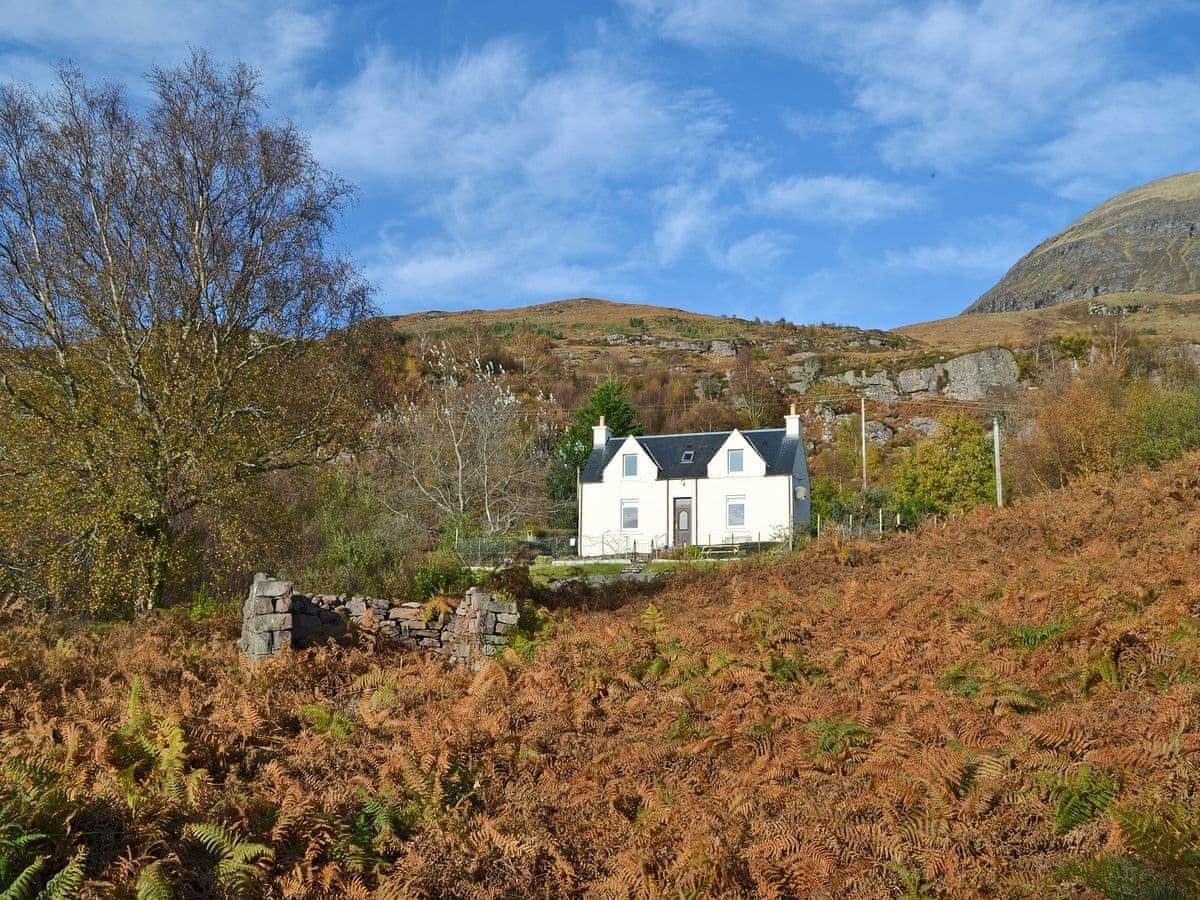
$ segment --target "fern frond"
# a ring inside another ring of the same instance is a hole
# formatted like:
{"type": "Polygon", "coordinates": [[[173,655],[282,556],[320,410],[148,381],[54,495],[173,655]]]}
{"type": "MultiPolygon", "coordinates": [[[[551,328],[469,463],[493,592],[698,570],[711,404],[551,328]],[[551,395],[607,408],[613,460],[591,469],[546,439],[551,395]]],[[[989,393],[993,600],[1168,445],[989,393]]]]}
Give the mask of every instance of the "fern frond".
{"type": "Polygon", "coordinates": [[[84,865],[86,861],[87,853],[86,848],[80,848],[68,863],[48,881],[43,889],[37,896],[37,900],[72,900],[79,895],[84,883],[85,878],[84,865]]]}

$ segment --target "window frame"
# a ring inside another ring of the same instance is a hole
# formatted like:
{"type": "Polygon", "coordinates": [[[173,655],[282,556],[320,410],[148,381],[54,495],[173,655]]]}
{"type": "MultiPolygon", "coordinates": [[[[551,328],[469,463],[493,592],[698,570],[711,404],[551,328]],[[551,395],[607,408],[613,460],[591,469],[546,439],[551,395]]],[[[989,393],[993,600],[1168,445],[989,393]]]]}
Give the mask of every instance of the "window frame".
{"type": "Polygon", "coordinates": [[[746,528],[746,494],[739,494],[737,495],[726,495],[726,527],[731,529],[736,528],[746,528]],[[731,514],[731,507],[735,505],[740,505],[741,509],[741,521],[736,523],[732,521],[731,514]]]}
{"type": "Polygon", "coordinates": [[[727,448],[726,470],[728,474],[744,474],[745,470],[745,453],[744,448],[727,448]],[[734,454],[737,454],[738,461],[738,468],[734,469],[731,462],[734,458],[734,454]]]}
{"type": "Polygon", "coordinates": [[[623,532],[635,532],[640,530],[640,506],[638,498],[624,498],[619,501],[620,530],[623,532]],[[627,527],[625,515],[627,509],[632,509],[634,513],[634,524],[627,527]]]}
{"type": "Polygon", "coordinates": [[[622,453],[622,478],[634,478],[638,477],[638,453],[622,453]],[[629,471],[631,460],[633,472],[629,471]]]}
{"type": "Polygon", "coordinates": [[[689,464],[694,462],[695,451],[692,449],[686,449],[682,452],[681,459],[681,464],[689,464]]]}

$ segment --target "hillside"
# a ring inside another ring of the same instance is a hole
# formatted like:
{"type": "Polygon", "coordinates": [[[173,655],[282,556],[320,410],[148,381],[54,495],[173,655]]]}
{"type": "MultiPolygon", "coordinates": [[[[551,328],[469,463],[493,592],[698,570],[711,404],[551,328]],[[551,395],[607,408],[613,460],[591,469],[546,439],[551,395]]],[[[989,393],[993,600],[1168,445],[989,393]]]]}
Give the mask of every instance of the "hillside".
{"type": "Polygon", "coordinates": [[[823,543],[798,555],[563,601],[575,611],[524,616],[528,633],[505,659],[473,677],[400,652],[355,648],[307,651],[246,670],[235,653],[236,620],[176,614],[107,629],[67,631],[9,613],[0,640],[0,805],[10,828],[36,828],[55,868],[81,844],[91,893],[115,897],[141,880],[170,883],[181,896],[364,896],[377,885],[387,896],[862,896],[1100,896],[1085,884],[1121,896],[1191,896],[1199,886],[1200,815],[1194,799],[1200,787],[1200,595],[1200,455],[1158,471],[1089,482],[1003,510],[987,510],[880,544],[823,543]]]}
{"type": "Polygon", "coordinates": [[[963,351],[982,346],[999,345],[1017,347],[1031,343],[1033,333],[1040,331],[1049,337],[1088,333],[1097,328],[1103,328],[1106,318],[1090,311],[1101,308],[1105,313],[1120,312],[1123,326],[1149,342],[1168,341],[1200,342],[1200,292],[1175,296],[1124,293],[1106,295],[1096,300],[1074,300],[1036,309],[1024,309],[980,315],[962,315],[897,327],[893,332],[910,340],[915,345],[947,352],[963,351]]]}
{"type": "Polygon", "coordinates": [[[1070,300],[1122,293],[1144,294],[1143,303],[1158,295],[1194,294],[1200,290],[1200,172],[1192,172],[1156,180],[1113,197],[1038,246],[1015,264],[995,286],[983,294],[967,309],[967,313],[992,313],[1041,308],[1070,300]]]}
{"type": "Polygon", "coordinates": [[[885,331],[827,324],[799,325],[781,319],[774,322],[751,321],[733,316],[716,316],[673,308],[592,298],[574,298],[509,309],[419,312],[384,319],[399,335],[436,340],[479,332],[504,338],[525,331],[533,337],[547,339],[555,355],[576,367],[601,369],[616,361],[637,367],[656,362],[704,371],[726,368],[738,348],[751,345],[782,358],[806,359],[815,354],[831,354],[857,361],[904,349],[908,339],[885,331]]]}

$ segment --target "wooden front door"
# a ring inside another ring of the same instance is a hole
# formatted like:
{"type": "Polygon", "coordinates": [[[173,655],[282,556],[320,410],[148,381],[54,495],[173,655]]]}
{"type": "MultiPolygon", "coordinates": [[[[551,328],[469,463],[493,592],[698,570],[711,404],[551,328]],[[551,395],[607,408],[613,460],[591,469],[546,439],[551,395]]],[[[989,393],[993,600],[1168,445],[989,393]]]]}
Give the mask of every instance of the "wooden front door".
{"type": "Polygon", "coordinates": [[[675,498],[674,503],[673,527],[674,535],[674,546],[679,548],[693,544],[693,527],[692,498],[675,498]]]}

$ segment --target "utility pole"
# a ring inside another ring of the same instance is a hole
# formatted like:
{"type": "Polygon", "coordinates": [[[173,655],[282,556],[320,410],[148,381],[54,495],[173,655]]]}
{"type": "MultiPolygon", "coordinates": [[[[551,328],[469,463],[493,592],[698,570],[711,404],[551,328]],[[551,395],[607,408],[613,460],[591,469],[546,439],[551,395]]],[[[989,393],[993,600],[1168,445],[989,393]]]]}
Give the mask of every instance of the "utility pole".
{"type": "Polygon", "coordinates": [[[860,397],[860,418],[861,440],[862,474],[862,488],[865,492],[868,487],[867,464],[866,420],[865,415],[865,397],[860,397]]]}
{"type": "Polygon", "coordinates": [[[1003,499],[1001,469],[1000,429],[998,417],[993,417],[994,470],[996,495],[996,504],[999,508],[1003,506],[1003,499]]]}

